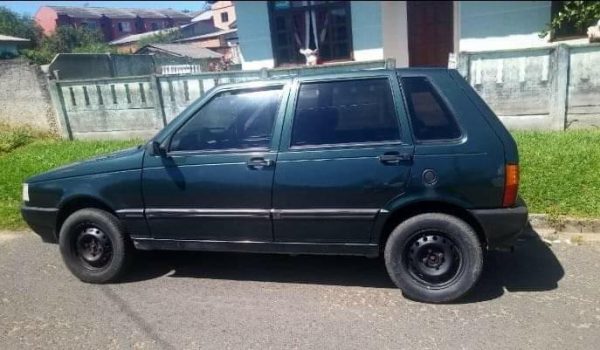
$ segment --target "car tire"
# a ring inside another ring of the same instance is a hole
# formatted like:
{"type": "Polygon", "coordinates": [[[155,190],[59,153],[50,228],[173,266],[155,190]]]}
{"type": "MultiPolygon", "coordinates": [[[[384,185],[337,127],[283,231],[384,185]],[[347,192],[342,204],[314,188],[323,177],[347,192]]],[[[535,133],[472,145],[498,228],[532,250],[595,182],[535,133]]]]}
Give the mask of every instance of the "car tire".
{"type": "Polygon", "coordinates": [[[384,256],[387,270],[393,282],[403,291],[404,295],[413,300],[434,303],[443,303],[457,300],[474,287],[480,277],[483,266],[483,249],[475,231],[470,225],[458,218],[450,215],[439,213],[426,213],[409,218],[398,225],[392,232],[386,242],[384,256]]]}
{"type": "Polygon", "coordinates": [[[131,263],[133,253],[133,249],[130,239],[124,232],[121,222],[112,214],[103,210],[90,208],[76,211],[65,220],[60,230],[59,237],[59,244],[62,257],[68,269],[83,282],[92,283],[103,283],[114,282],[124,273],[131,263]]]}

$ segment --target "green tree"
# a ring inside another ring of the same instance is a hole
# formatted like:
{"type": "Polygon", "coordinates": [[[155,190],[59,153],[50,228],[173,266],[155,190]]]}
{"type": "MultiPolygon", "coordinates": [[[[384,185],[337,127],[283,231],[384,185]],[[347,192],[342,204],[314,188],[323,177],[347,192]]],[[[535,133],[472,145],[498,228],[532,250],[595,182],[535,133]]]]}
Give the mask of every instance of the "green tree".
{"type": "Polygon", "coordinates": [[[34,48],[38,44],[42,37],[42,30],[31,17],[24,15],[20,15],[4,7],[0,7],[0,34],[8,35],[18,37],[29,39],[31,40],[31,44],[34,48]]]}
{"type": "Polygon", "coordinates": [[[76,28],[69,26],[59,26],[52,35],[43,38],[37,48],[33,50],[24,50],[25,56],[37,64],[49,64],[56,54],[61,53],[101,53],[114,52],[114,49],[104,42],[104,38],[102,34],[99,30],[92,30],[85,28],[76,28]]]}
{"type": "Polygon", "coordinates": [[[147,45],[151,44],[160,43],[170,43],[176,40],[181,38],[181,31],[177,28],[171,28],[160,31],[153,35],[142,39],[138,43],[140,48],[147,45]]]}
{"type": "Polygon", "coordinates": [[[41,44],[41,48],[50,50],[59,53],[65,53],[72,52],[77,48],[97,44],[103,44],[103,38],[102,33],[98,30],[92,30],[85,28],[77,28],[69,26],[61,26],[56,29],[52,36],[45,37],[41,44]]]}
{"type": "Polygon", "coordinates": [[[600,19],[600,1],[564,1],[561,10],[553,17],[551,21],[540,34],[540,37],[544,37],[549,33],[553,33],[567,26],[571,26],[580,33],[585,33],[588,26],[595,25],[600,19]]]}

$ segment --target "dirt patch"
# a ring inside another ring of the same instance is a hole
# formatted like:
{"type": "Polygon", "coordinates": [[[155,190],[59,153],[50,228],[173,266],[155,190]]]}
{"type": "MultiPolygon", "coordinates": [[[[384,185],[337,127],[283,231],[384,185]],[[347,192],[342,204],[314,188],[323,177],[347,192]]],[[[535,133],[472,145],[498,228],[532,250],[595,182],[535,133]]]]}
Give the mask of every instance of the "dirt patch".
{"type": "Polygon", "coordinates": [[[0,245],[1,245],[11,240],[19,238],[29,234],[28,232],[24,231],[6,231],[0,230],[0,245]]]}

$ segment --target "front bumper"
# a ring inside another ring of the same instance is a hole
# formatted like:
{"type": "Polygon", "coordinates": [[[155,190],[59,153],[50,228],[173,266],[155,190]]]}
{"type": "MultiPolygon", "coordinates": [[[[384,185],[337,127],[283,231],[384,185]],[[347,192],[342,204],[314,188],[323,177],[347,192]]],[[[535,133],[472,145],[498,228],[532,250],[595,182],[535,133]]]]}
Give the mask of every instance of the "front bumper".
{"type": "Polygon", "coordinates": [[[21,214],[25,221],[33,231],[41,237],[44,242],[55,243],[57,235],[55,231],[56,227],[56,222],[58,213],[58,209],[54,208],[43,208],[39,207],[21,206],[21,214]]]}
{"type": "Polygon", "coordinates": [[[488,249],[502,249],[511,247],[516,239],[526,226],[528,221],[528,210],[524,201],[519,198],[516,205],[510,208],[490,209],[482,209],[470,210],[483,229],[487,242],[488,249]]]}

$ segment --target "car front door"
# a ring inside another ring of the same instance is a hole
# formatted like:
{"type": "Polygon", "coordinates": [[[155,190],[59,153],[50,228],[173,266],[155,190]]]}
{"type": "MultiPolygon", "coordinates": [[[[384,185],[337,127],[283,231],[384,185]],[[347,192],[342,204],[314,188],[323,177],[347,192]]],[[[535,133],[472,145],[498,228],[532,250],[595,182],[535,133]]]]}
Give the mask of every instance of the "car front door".
{"type": "Polygon", "coordinates": [[[300,78],[290,99],[275,174],[273,193],[274,240],[283,242],[360,243],[369,242],[374,221],[380,210],[386,203],[404,192],[412,163],[413,147],[397,80],[391,73],[379,72],[341,78],[300,78]]]}
{"type": "Polygon", "coordinates": [[[162,239],[232,241],[246,240],[268,242],[273,240],[270,214],[272,183],[283,114],[288,88],[282,84],[218,91],[189,118],[176,129],[162,143],[165,150],[162,155],[146,154],[142,179],[146,218],[153,237],[162,239]]]}

